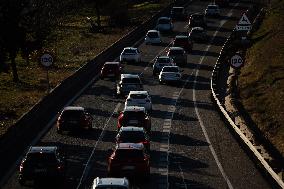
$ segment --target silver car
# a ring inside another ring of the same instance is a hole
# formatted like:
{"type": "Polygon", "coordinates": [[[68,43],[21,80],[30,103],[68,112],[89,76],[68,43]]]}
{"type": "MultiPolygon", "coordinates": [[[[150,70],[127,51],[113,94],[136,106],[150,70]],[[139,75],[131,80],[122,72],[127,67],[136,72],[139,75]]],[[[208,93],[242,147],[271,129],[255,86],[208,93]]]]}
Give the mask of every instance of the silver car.
{"type": "Polygon", "coordinates": [[[161,72],[160,73],[159,78],[159,82],[162,83],[175,82],[179,82],[181,80],[181,76],[182,77],[180,68],[177,66],[164,66],[161,72]]]}

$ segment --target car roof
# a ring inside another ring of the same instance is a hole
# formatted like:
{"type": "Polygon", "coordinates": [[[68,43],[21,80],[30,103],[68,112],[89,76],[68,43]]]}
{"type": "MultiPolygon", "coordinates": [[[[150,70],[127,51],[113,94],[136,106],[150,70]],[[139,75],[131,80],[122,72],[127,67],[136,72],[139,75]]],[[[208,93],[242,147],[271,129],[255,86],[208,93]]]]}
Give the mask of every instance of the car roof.
{"type": "Polygon", "coordinates": [[[29,153],[53,153],[59,148],[56,146],[31,146],[29,150],[29,153]]]}
{"type": "Polygon", "coordinates": [[[124,50],[127,49],[133,50],[137,50],[137,48],[135,47],[125,47],[124,50]]]}
{"type": "Polygon", "coordinates": [[[124,111],[141,111],[145,112],[145,107],[135,106],[126,106],[124,109],[124,111]]]}
{"type": "Polygon", "coordinates": [[[130,91],[129,94],[142,94],[149,95],[148,91],[130,91]]]}
{"type": "Polygon", "coordinates": [[[159,31],[157,30],[148,30],[147,34],[148,33],[151,32],[155,32],[159,33],[159,31]]]}
{"type": "Polygon", "coordinates": [[[188,36],[184,35],[178,35],[174,38],[188,38],[188,36]]]}
{"type": "Polygon", "coordinates": [[[163,59],[167,58],[170,59],[172,58],[168,56],[158,56],[157,59],[159,58],[163,59]]]}
{"type": "Polygon", "coordinates": [[[124,78],[140,78],[138,74],[121,74],[121,79],[124,78]]]}
{"type": "Polygon", "coordinates": [[[108,65],[110,64],[113,65],[119,65],[121,63],[119,62],[105,62],[104,66],[105,65],[109,64],[108,65]]]}
{"type": "Polygon", "coordinates": [[[144,149],[144,145],[141,143],[118,143],[116,146],[117,149],[133,149],[142,150],[144,149]]]}
{"type": "Polygon", "coordinates": [[[204,30],[204,28],[202,27],[194,27],[190,30],[204,30]]]}
{"type": "Polygon", "coordinates": [[[166,19],[167,20],[171,20],[171,18],[169,17],[159,17],[158,20],[166,19]]]}
{"type": "Polygon", "coordinates": [[[93,187],[94,189],[97,186],[110,186],[108,185],[115,186],[127,186],[127,187],[129,186],[129,182],[128,179],[124,178],[101,178],[97,177],[96,179],[95,177],[93,184],[94,182],[93,187]]]}
{"type": "Polygon", "coordinates": [[[175,9],[179,9],[183,8],[184,10],[184,7],[179,6],[175,6],[171,8],[175,9]]]}
{"type": "Polygon", "coordinates": [[[180,66],[164,66],[163,69],[166,67],[180,68],[178,67],[180,66]]]}
{"type": "Polygon", "coordinates": [[[75,110],[80,111],[84,111],[84,108],[79,106],[66,106],[66,108],[65,106],[63,110],[65,111],[68,110],[75,110]]]}
{"type": "Polygon", "coordinates": [[[169,49],[170,51],[173,50],[185,50],[181,47],[170,47],[169,49]]]}
{"type": "Polygon", "coordinates": [[[144,131],[144,128],[142,127],[128,126],[127,126],[122,126],[120,129],[120,131],[142,131],[140,132],[144,131]]]}
{"type": "Polygon", "coordinates": [[[210,4],[206,7],[208,8],[209,7],[214,7],[218,8],[220,7],[216,4],[210,4]]]}

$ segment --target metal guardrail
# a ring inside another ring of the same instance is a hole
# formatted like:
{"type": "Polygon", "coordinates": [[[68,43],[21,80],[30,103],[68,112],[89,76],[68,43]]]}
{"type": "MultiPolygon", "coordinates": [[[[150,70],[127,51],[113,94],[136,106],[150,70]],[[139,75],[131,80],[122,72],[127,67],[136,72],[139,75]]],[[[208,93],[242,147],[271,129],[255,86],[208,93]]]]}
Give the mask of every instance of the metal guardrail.
{"type": "MultiPolygon", "coordinates": [[[[241,140],[248,148],[253,154],[254,156],[259,162],[272,179],[274,183],[276,183],[278,187],[283,188],[284,188],[284,186],[283,177],[282,179],[280,174],[279,176],[277,173],[269,164],[257,149],[254,145],[246,136],[235,123],[232,119],[229,114],[226,110],[223,105],[220,101],[218,97],[218,93],[216,92],[217,88],[217,81],[219,77],[219,70],[226,54],[226,51],[228,51],[229,44],[232,42],[232,33],[227,39],[222,48],[219,56],[213,70],[211,78],[210,86],[213,99],[217,105],[220,111],[225,118],[226,120],[240,138],[241,140]]],[[[259,19],[259,16],[255,17],[259,19]]]]}

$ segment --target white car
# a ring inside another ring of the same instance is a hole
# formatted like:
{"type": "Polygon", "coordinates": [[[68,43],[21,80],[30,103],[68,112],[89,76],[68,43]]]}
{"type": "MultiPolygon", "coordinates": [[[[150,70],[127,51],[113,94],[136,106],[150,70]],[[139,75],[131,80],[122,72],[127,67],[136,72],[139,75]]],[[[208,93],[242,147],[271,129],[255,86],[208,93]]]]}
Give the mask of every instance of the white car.
{"type": "Polygon", "coordinates": [[[162,69],[162,70],[159,75],[159,81],[160,83],[173,82],[178,82],[180,81],[182,76],[181,73],[180,68],[177,66],[164,66],[162,69]]]}
{"type": "Polygon", "coordinates": [[[95,178],[92,184],[92,185],[91,189],[103,189],[116,188],[125,189],[129,189],[129,182],[127,178],[102,178],[96,177],[98,178],[95,178]]]}
{"type": "Polygon", "coordinates": [[[220,16],[220,9],[218,5],[214,4],[209,4],[205,10],[205,15],[208,16],[220,16]]]}
{"type": "Polygon", "coordinates": [[[174,60],[171,57],[167,56],[158,56],[155,60],[153,66],[153,73],[154,77],[155,75],[160,73],[160,72],[164,66],[175,66],[174,60]]]}
{"type": "Polygon", "coordinates": [[[125,47],[120,55],[120,62],[141,62],[141,54],[138,48],[130,47],[126,47],[126,49],[125,47]]]}
{"type": "Polygon", "coordinates": [[[173,30],[174,26],[172,22],[172,19],[168,17],[160,17],[159,19],[158,17],[156,28],[158,31],[167,32],[171,32],[173,30]]]}
{"type": "Polygon", "coordinates": [[[152,103],[151,98],[148,92],[146,91],[130,91],[127,98],[126,99],[125,103],[125,107],[132,106],[136,106],[143,107],[147,110],[145,111],[151,112],[152,108],[152,103]]]}
{"type": "Polygon", "coordinates": [[[160,32],[156,30],[149,30],[146,35],[145,38],[145,43],[148,44],[159,44],[163,41],[161,41],[160,32]]]}

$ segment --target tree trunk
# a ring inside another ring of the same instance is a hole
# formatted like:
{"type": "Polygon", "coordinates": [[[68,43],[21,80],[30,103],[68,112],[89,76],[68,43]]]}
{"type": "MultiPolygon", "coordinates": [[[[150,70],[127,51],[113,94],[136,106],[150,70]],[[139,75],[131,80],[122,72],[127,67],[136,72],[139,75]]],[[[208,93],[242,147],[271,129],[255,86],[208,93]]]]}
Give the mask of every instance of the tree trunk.
{"type": "Polygon", "coordinates": [[[17,71],[16,61],[15,60],[16,56],[14,55],[10,55],[11,63],[12,70],[13,76],[13,81],[15,82],[19,82],[19,79],[17,71]]]}

